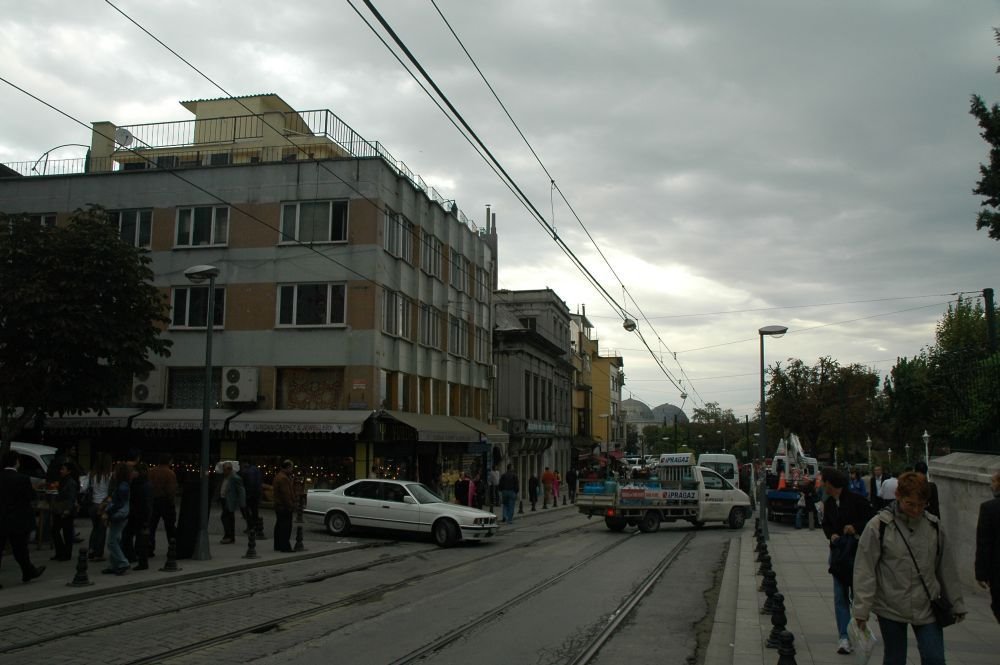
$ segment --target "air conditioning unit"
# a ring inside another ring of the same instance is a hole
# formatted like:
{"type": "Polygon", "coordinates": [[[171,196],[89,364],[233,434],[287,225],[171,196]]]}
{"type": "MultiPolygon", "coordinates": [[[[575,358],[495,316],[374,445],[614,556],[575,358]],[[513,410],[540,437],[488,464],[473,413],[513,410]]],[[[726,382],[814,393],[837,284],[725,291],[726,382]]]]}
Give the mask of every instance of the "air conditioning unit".
{"type": "Polygon", "coordinates": [[[230,402],[257,402],[258,394],[258,378],[259,370],[255,367],[224,367],[222,373],[223,386],[222,387],[223,401],[230,402]]]}
{"type": "Polygon", "coordinates": [[[167,370],[160,365],[145,373],[133,375],[132,401],[138,404],[163,405],[165,401],[165,393],[167,370]]]}
{"type": "Polygon", "coordinates": [[[487,367],[487,379],[493,379],[497,378],[497,364],[492,364],[487,367]]]}

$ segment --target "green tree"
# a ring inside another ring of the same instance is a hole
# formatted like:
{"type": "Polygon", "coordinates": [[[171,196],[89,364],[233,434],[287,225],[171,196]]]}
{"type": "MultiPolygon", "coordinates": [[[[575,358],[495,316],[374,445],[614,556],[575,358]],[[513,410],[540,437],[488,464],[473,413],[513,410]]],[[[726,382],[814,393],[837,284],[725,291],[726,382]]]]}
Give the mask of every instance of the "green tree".
{"type": "MultiPolygon", "coordinates": [[[[980,210],[977,216],[977,229],[988,229],[989,236],[995,240],[1000,240],[1000,105],[995,103],[989,108],[980,96],[973,94],[971,100],[970,113],[975,116],[981,129],[981,136],[990,145],[988,165],[980,164],[979,168],[981,177],[972,193],[984,197],[981,206],[988,209],[980,210]]],[[[994,28],[995,38],[1000,45],[1000,30],[994,28]]],[[[1000,73],[999,65],[996,73],[1000,73]]]]}
{"type": "Polygon", "coordinates": [[[168,355],[169,342],[158,335],[167,321],[167,302],[152,282],[151,259],[143,252],[121,241],[100,207],[75,211],[66,227],[43,227],[24,218],[0,214],[0,344],[0,451],[8,451],[10,442],[27,424],[43,414],[105,409],[121,401],[133,374],[149,369],[148,355],[168,355]]]}

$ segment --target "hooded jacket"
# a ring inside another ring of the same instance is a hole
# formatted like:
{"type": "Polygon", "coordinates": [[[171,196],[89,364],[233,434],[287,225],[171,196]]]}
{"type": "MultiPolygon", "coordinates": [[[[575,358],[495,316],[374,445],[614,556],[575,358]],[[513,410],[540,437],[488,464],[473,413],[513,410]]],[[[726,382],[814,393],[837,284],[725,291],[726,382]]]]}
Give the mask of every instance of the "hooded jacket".
{"type": "Polygon", "coordinates": [[[855,560],[853,617],[867,622],[870,613],[898,622],[919,625],[931,624],[935,621],[928,597],[903,538],[909,545],[931,597],[942,595],[950,601],[956,614],[966,613],[956,564],[950,545],[935,516],[925,512],[917,518],[911,518],[897,508],[894,502],[869,521],[862,535],[855,560]]]}

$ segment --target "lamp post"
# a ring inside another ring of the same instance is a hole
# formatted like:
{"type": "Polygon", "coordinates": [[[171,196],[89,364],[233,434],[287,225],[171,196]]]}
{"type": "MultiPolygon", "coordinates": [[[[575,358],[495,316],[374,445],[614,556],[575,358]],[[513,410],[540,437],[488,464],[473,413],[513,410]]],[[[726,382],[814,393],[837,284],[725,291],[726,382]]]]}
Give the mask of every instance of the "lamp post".
{"type": "Polygon", "coordinates": [[[888,464],[891,470],[892,462],[892,451],[891,447],[887,449],[888,457],[888,464]]]}
{"type": "Polygon", "coordinates": [[[717,430],[717,435],[719,435],[721,444],[721,449],[724,454],[726,451],[724,435],[722,430],[717,430]]]}
{"type": "Polygon", "coordinates": [[[205,366],[205,377],[203,395],[202,434],[200,461],[199,528],[193,554],[195,560],[211,560],[208,536],[208,506],[209,496],[208,469],[210,450],[210,414],[212,399],[212,335],[214,324],[214,296],[215,280],[220,272],[219,268],[209,265],[196,265],[184,271],[185,276],[193,283],[198,284],[202,283],[207,279],[209,283],[208,288],[206,319],[205,366]]]}
{"type": "Polygon", "coordinates": [[[929,464],[929,444],[930,436],[926,428],[921,438],[924,444],[925,454],[924,461],[929,464]]]}
{"type": "Polygon", "coordinates": [[[664,452],[668,452],[669,447],[670,437],[662,437],[662,441],[664,442],[664,452]]]}
{"type": "Polygon", "coordinates": [[[873,471],[872,462],[872,456],[871,452],[872,442],[869,435],[866,438],[866,442],[868,450],[868,472],[870,475],[873,471]]]}
{"type": "MultiPolygon", "coordinates": [[[[765,370],[764,337],[769,336],[779,338],[787,332],[787,327],[779,325],[769,325],[758,329],[760,340],[760,435],[759,443],[762,461],[765,457],[767,444],[765,390],[765,370]]],[[[766,481],[760,484],[760,495],[762,539],[765,543],[768,539],[768,533],[767,522],[768,518],[766,485],[766,481]]]]}
{"type": "Polygon", "coordinates": [[[910,462],[910,446],[907,442],[904,446],[906,455],[906,460],[908,466],[910,462]]]}

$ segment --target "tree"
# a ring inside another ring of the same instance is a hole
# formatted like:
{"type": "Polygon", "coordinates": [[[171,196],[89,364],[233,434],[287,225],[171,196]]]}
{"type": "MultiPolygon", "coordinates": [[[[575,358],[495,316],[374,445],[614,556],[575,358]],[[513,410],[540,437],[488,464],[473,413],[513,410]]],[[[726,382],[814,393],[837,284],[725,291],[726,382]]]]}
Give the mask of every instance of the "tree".
{"type": "Polygon", "coordinates": [[[168,320],[166,299],[152,283],[151,259],[141,250],[124,243],[99,207],[75,211],[66,227],[44,227],[25,218],[0,214],[0,345],[0,452],[8,450],[11,441],[28,423],[45,414],[107,409],[121,400],[133,375],[150,369],[149,354],[168,355],[170,342],[158,336],[168,320]]]}
{"type": "MultiPolygon", "coordinates": [[[[970,113],[975,116],[981,129],[981,135],[990,147],[988,165],[980,164],[979,168],[981,177],[972,193],[986,198],[980,205],[986,208],[977,214],[977,231],[987,227],[990,238],[1000,241],[1000,105],[995,103],[989,108],[980,96],[973,94],[971,100],[970,113]]],[[[996,41],[1000,44],[1000,29],[994,28],[996,41]]],[[[996,73],[1000,73],[999,65],[996,73]]]]}

